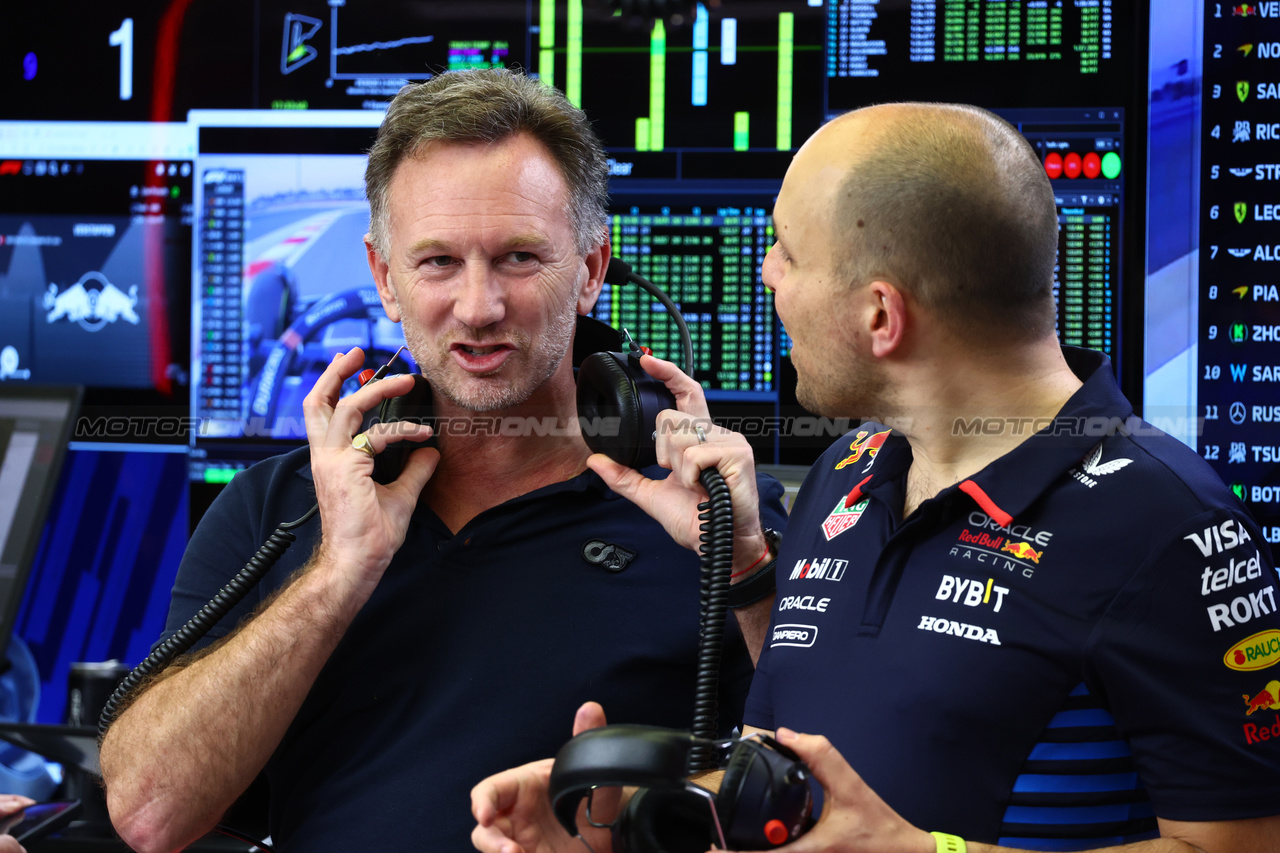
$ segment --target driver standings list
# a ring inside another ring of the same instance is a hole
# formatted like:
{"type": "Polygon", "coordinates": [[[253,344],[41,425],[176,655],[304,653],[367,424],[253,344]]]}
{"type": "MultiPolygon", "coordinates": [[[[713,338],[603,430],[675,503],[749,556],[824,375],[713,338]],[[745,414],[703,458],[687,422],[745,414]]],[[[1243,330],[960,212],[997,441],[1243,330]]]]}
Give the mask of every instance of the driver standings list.
{"type": "Polygon", "coordinates": [[[1259,3],[1205,3],[1203,100],[1199,271],[1199,344],[1198,413],[1203,423],[1198,450],[1251,511],[1270,543],[1280,542],[1280,1],[1259,3]]]}

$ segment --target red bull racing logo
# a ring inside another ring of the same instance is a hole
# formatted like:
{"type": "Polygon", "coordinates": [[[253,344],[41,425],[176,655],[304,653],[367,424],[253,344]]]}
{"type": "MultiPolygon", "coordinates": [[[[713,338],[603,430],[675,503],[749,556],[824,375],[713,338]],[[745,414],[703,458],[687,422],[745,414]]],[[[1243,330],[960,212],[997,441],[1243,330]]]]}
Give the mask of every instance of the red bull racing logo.
{"type": "Polygon", "coordinates": [[[1232,7],[1232,16],[1239,16],[1243,17],[1254,16],[1258,14],[1258,8],[1256,4],[1237,4],[1232,7]]]}
{"type": "Polygon", "coordinates": [[[98,331],[107,324],[123,319],[132,324],[139,324],[140,318],[134,309],[138,301],[137,285],[132,285],[127,294],[112,283],[100,272],[93,271],[84,274],[74,285],[60,292],[56,284],[50,284],[43,298],[43,305],[47,312],[45,321],[50,324],[62,319],[77,323],[88,331],[98,331]]]}
{"type": "Polygon", "coordinates": [[[1028,543],[1021,541],[1009,541],[1002,546],[1001,552],[1008,552],[1018,559],[1032,562],[1038,564],[1043,553],[1043,550],[1038,551],[1032,548],[1028,543]]]}
{"type": "MultiPolygon", "coordinates": [[[[1246,706],[1246,715],[1251,716],[1257,711],[1280,711],[1280,680],[1272,680],[1255,696],[1243,695],[1246,706]]],[[[1274,740],[1280,740],[1280,713],[1276,713],[1273,723],[1261,722],[1247,722],[1242,725],[1246,744],[1254,744],[1274,740]]]]}
{"type": "Polygon", "coordinates": [[[1246,715],[1252,715],[1255,711],[1266,710],[1280,710],[1280,680],[1272,680],[1256,695],[1251,697],[1247,694],[1242,695],[1247,706],[1246,715]]]}
{"type": "Polygon", "coordinates": [[[995,568],[1000,568],[1031,578],[1040,562],[1053,535],[1050,531],[1039,530],[1023,525],[1001,526],[982,513],[973,513],[968,521],[979,529],[962,528],[957,537],[957,543],[951,547],[948,555],[974,561],[995,568]]]}
{"type": "Polygon", "coordinates": [[[856,435],[850,446],[852,453],[836,464],[835,470],[841,470],[866,456],[867,460],[867,465],[864,472],[868,469],[890,434],[892,430],[886,430],[873,434],[866,430],[861,430],[856,435]]]}

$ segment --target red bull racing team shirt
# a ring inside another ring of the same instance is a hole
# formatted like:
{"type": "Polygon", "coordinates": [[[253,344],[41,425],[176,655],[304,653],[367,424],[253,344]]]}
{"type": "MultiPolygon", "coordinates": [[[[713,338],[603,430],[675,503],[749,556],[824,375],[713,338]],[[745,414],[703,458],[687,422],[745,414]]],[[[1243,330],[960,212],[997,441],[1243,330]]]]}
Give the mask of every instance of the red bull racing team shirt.
{"type": "MultiPolygon", "coordinates": [[[[1240,819],[1280,813],[1280,620],[1276,575],[1268,545],[1244,507],[1193,450],[1134,417],[1103,355],[1068,348],[1068,362],[1085,383],[1050,424],[1022,424],[1029,437],[1013,451],[901,518],[911,448],[904,437],[882,425],[867,423],[835,444],[810,471],[792,513],[777,567],[778,590],[769,633],[747,705],[747,724],[825,734],[888,804],[918,827],[1026,849],[1075,851],[1156,836],[1155,816],[1186,821],[1240,819]]],[[[977,436],[986,423],[956,423],[977,436]]]]}

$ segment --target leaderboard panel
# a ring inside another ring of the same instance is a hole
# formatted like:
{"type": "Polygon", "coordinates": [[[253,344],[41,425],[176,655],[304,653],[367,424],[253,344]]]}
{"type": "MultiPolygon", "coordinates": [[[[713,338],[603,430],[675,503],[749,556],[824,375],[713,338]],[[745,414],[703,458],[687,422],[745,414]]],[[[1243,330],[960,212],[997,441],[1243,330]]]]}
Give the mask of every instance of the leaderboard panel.
{"type": "Polygon", "coordinates": [[[198,215],[193,262],[193,417],[201,424],[199,439],[299,440],[305,436],[300,403],[334,355],[360,345],[372,366],[383,364],[404,342],[399,327],[386,317],[368,269],[363,239],[368,230],[369,210],[363,191],[364,156],[380,118],[376,113],[337,114],[236,111],[192,114],[199,128],[194,197],[198,215]]]}
{"type": "Polygon", "coordinates": [[[1264,526],[1269,541],[1280,542],[1280,190],[1280,2],[1250,4],[1206,3],[1202,13],[1203,114],[1200,124],[1199,255],[1197,413],[1203,424],[1198,447],[1264,526]]]}
{"type": "Polygon", "coordinates": [[[833,0],[826,4],[826,86],[829,111],[895,97],[898,91],[914,92],[913,98],[1006,106],[1055,103],[1081,105],[1115,102],[1116,94],[1128,88],[1144,28],[1140,3],[1105,0],[915,0],[890,4],[871,0],[833,0]]]}

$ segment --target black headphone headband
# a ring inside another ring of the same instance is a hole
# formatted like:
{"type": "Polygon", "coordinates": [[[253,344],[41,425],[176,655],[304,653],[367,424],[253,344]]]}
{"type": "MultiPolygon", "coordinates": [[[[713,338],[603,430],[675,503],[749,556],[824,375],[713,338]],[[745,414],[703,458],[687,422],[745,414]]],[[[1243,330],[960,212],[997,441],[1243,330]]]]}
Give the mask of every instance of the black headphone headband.
{"type": "Polygon", "coordinates": [[[683,787],[688,771],[688,758],[691,747],[702,739],[695,739],[686,731],[639,725],[612,725],[583,732],[565,744],[557,754],[550,778],[548,791],[557,819],[571,835],[577,835],[576,814],[580,801],[594,786],[633,786],[652,788],[683,787]]]}
{"type": "Polygon", "coordinates": [[[770,850],[805,832],[812,804],[807,769],[794,752],[768,737],[714,741],[698,738],[685,731],[634,725],[615,725],[586,731],[566,743],[558,753],[550,777],[548,793],[556,818],[570,835],[578,835],[577,812],[581,800],[595,787],[637,786],[650,792],[647,800],[634,796],[614,826],[615,848],[628,853],[654,853],[677,850],[705,850],[715,831],[734,850],[770,850]],[[709,801],[704,812],[692,798],[697,791],[689,785],[689,755],[694,746],[711,748],[725,771],[718,794],[702,792],[709,801]]]}

